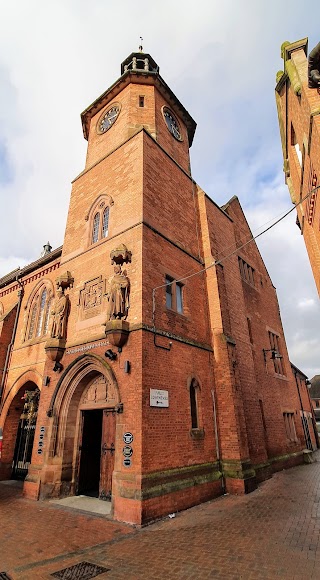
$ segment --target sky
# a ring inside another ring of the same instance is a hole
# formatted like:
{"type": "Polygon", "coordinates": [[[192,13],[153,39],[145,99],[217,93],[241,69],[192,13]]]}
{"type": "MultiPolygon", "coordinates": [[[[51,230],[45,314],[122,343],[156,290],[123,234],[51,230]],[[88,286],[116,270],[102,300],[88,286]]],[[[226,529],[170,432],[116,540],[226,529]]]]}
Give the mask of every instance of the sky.
{"type": "MultiPolygon", "coordinates": [[[[292,42],[305,37],[309,37],[309,52],[319,41],[319,0],[290,0],[290,11],[287,3],[280,0],[170,0],[140,0],[136,3],[131,0],[56,0],[50,3],[39,0],[0,0],[0,276],[39,258],[43,245],[49,240],[54,248],[62,245],[72,179],[84,169],[86,147],[79,114],[120,76],[120,63],[132,52],[138,50],[139,36],[143,37],[144,52],[149,52],[159,65],[161,75],[198,124],[191,152],[192,177],[220,206],[234,195],[238,196],[253,232],[291,207],[289,193],[284,183],[283,164],[274,94],[276,72],[283,67],[279,46],[286,40],[292,42]]],[[[293,213],[260,239],[258,245],[278,295],[290,360],[310,377],[320,373],[320,314],[319,301],[304,244],[293,213]]]]}

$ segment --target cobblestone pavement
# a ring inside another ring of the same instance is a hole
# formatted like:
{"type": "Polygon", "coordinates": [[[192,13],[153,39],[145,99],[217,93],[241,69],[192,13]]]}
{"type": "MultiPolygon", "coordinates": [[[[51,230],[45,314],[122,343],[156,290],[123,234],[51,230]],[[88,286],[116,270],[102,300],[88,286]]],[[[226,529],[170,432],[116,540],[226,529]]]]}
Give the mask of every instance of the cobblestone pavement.
{"type": "Polygon", "coordinates": [[[272,479],[265,482],[254,492],[246,496],[226,496],[180,513],[173,519],[166,519],[142,529],[138,529],[98,517],[55,506],[46,502],[34,502],[22,499],[17,488],[0,484],[0,572],[5,571],[14,580],[52,579],[52,573],[84,561],[102,566],[110,570],[99,575],[96,579],[157,580],[222,578],[247,579],[320,579],[320,554],[319,541],[320,519],[320,455],[318,451],[318,461],[275,474],[272,479]]]}

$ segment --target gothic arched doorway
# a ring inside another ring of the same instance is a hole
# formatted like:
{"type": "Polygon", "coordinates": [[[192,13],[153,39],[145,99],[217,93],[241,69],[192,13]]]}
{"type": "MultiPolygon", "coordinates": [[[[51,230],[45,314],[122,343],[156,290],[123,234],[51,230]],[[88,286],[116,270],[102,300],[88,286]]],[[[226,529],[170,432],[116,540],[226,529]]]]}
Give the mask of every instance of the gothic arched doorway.
{"type": "Polygon", "coordinates": [[[55,439],[52,443],[53,455],[61,460],[61,488],[64,494],[77,494],[93,496],[106,500],[112,500],[112,477],[116,448],[116,418],[121,409],[119,392],[116,380],[108,364],[97,356],[91,355],[84,355],[75,361],[66,371],[57,387],[50,406],[53,415],[55,439]]]}
{"type": "Polygon", "coordinates": [[[79,432],[79,449],[77,483],[77,493],[91,496],[110,501],[112,497],[112,477],[114,466],[115,443],[116,411],[114,407],[105,408],[106,403],[111,401],[108,391],[110,387],[107,377],[100,374],[90,381],[86,388],[80,401],[79,410],[80,427],[79,432]]]}
{"type": "Polygon", "coordinates": [[[7,415],[3,433],[3,453],[2,460],[8,477],[12,479],[24,480],[28,472],[32,454],[37,417],[38,407],[40,392],[36,384],[31,381],[27,381],[19,390],[14,397],[12,401],[7,415]]]}

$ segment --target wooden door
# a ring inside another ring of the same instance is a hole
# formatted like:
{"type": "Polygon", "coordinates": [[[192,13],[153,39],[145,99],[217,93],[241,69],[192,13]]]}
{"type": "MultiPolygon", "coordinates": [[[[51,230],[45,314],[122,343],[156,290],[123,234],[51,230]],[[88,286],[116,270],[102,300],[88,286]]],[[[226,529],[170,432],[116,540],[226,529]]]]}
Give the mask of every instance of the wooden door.
{"type": "Polygon", "coordinates": [[[112,409],[107,409],[103,411],[102,435],[101,458],[100,484],[99,491],[99,498],[107,501],[111,501],[112,495],[112,476],[114,468],[115,450],[115,439],[116,417],[116,412],[112,409]]]}

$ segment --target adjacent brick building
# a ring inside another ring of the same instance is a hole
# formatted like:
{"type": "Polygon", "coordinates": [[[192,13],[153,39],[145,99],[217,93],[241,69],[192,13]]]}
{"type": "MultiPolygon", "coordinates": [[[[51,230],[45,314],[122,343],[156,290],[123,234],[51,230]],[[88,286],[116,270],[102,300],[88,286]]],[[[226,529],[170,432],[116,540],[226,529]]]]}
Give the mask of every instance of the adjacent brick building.
{"type": "Polygon", "coordinates": [[[297,224],[300,229],[304,239],[318,292],[320,293],[320,208],[318,188],[320,181],[320,43],[310,52],[309,61],[307,57],[308,45],[308,38],[293,43],[285,42],[281,48],[281,54],[284,61],[284,70],[277,72],[276,98],[284,163],[285,180],[288,186],[292,202],[297,205],[297,224]]]}
{"type": "Polygon", "coordinates": [[[314,411],[317,411],[316,416],[319,420],[320,416],[320,375],[315,375],[310,381],[310,391],[309,391],[314,411]]]}
{"type": "MultiPolygon", "coordinates": [[[[244,245],[252,235],[236,196],[221,208],[194,182],[190,173],[189,152],[197,125],[159,74],[159,67],[148,54],[132,53],[122,65],[121,77],[81,115],[88,150],[85,169],[73,182],[63,248],[52,251],[48,244],[41,259],[0,279],[1,387],[0,426],[3,436],[0,478],[24,477],[24,495],[34,499],[79,494],[97,494],[102,499],[111,500],[114,518],[140,524],[228,492],[239,493],[249,492],[276,470],[303,461],[304,449],[318,445],[313,430],[306,436],[301,417],[301,403],[288,356],[275,290],[255,242],[244,245]]],[[[310,404],[306,398],[302,409],[310,413],[310,404]]]]}

